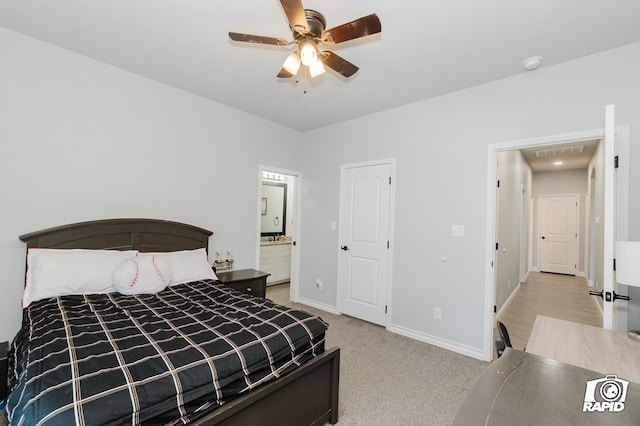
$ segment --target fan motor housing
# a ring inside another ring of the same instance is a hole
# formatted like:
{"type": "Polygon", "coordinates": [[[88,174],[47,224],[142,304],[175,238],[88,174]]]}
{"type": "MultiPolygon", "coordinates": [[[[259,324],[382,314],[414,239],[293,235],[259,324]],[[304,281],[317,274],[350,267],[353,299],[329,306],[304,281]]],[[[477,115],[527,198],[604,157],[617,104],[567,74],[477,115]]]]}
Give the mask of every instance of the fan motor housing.
{"type": "Polygon", "coordinates": [[[326,27],[326,20],[322,14],[314,10],[309,9],[305,9],[305,14],[309,29],[308,33],[304,34],[300,34],[293,30],[294,39],[299,39],[306,36],[310,36],[316,38],[320,38],[322,34],[326,27]]]}

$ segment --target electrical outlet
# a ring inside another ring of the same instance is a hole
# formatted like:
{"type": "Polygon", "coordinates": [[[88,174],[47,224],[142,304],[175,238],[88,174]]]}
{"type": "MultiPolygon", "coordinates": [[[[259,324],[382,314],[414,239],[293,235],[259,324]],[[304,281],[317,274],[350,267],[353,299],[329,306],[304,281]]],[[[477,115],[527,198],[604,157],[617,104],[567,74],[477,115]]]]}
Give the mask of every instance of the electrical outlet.
{"type": "Polygon", "coordinates": [[[442,312],[441,308],[437,307],[434,307],[434,318],[440,320],[442,319],[442,312]]]}
{"type": "Polygon", "coordinates": [[[323,290],[323,283],[321,279],[316,279],[316,289],[319,290],[323,290]]]}
{"type": "Polygon", "coordinates": [[[464,237],[464,225],[452,225],[452,230],[451,235],[455,237],[464,237]]]}

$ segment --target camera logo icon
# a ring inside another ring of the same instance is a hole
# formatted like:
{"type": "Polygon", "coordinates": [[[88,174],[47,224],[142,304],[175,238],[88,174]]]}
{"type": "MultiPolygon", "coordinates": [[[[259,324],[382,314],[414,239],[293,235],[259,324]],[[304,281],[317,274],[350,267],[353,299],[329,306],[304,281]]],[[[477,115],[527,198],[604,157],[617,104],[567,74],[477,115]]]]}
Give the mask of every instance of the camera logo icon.
{"type": "Polygon", "coordinates": [[[606,375],[605,377],[598,379],[591,380],[586,382],[586,387],[583,408],[583,412],[619,412],[623,411],[627,393],[629,381],[619,378],[615,375],[606,375]]]}

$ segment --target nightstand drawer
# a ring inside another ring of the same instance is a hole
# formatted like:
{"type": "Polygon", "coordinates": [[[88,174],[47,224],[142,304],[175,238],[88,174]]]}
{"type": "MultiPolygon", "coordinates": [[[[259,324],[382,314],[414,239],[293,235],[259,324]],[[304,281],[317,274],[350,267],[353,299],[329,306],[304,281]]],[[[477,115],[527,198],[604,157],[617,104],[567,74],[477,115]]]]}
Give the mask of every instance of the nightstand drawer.
{"type": "Polygon", "coordinates": [[[266,295],[266,284],[267,278],[270,274],[252,269],[246,269],[244,270],[237,270],[216,272],[216,274],[220,282],[236,290],[255,296],[264,298],[266,295]]]}
{"type": "Polygon", "coordinates": [[[256,296],[261,297],[265,297],[266,288],[264,284],[263,286],[262,280],[246,280],[248,281],[237,282],[225,283],[225,285],[239,291],[256,296]]]}

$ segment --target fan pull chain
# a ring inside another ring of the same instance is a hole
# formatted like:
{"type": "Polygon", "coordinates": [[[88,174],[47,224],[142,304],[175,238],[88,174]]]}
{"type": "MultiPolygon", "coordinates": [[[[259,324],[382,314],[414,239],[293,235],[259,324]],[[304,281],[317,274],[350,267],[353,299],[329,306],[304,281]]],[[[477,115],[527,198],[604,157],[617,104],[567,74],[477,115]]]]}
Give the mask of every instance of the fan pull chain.
{"type": "Polygon", "coordinates": [[[308,70],[306,66],[305,65],[303,72],[304,70],[303,79],[304,79],[303,86],[303,94],[306,95],[307,93],[307,91],[306,84],[308,80],[307,78],[307,74],[308,70]]]}

